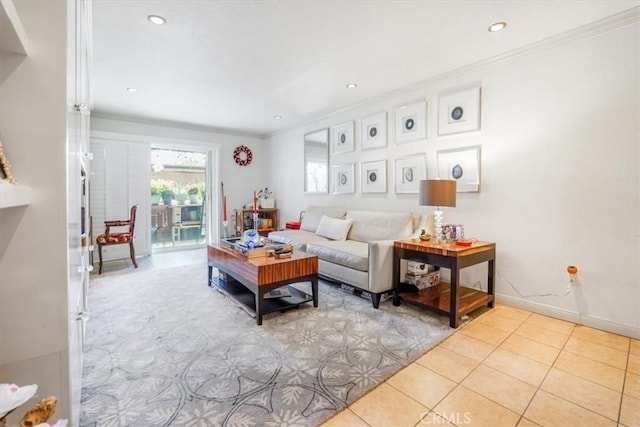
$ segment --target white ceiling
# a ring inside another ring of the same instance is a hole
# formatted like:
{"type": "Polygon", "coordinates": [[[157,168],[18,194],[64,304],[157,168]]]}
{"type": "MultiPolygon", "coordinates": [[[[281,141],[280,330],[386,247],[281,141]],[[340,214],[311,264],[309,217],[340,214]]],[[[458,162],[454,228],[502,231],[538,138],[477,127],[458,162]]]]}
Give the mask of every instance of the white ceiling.
{"type": "Polygon", "coordinates": [[[94,113],[170,121],[234,132],[264,135],[299,124],[321,115],[564,32],[638,5],[640,1],[513,1],[354,1],[241,1],[184,0],[162,1],[140,0],[93,0],[94,58],[94,113]],[[488,25],[496,21],[508,21],[508,29],[499,33],[487,32],[488,25]],[[167,24],[159,27],[146,21],[149,13],[166,17],[167,24]],[[348,82],[358,83],[357,89],[346,89],[348,82]],[[138,92],[128,93],[126,87],[134,87],[138,92]],[[282,120],[274,120],[273,115],[282,115],[282,120]]]}

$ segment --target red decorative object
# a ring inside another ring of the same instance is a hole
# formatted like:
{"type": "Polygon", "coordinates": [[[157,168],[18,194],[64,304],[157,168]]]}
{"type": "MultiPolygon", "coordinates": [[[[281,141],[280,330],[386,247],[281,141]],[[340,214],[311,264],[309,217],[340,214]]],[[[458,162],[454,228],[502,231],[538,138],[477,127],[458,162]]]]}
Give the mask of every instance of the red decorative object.
{"type": "Polygon", "coordinates": [[[289,221],[291,222],[286,222],[286,229],[289,229],[296,230],[300,229],[301,223],[300,221],[289,221]]]}
{"type": "Polygon", "coordinates": [[[245,166],[251,163],[252,159],[252,154],[251,150],[247,147],[243,145],[236,147],[233,153],[234,160],[237,164],[241,166],[245,166]]]}
{"type": "Polygon", "coordinates": [[[254,214],[257,213],[257,199],[256,190],[254,190],[253,199],[253,210],[254,214]]]}

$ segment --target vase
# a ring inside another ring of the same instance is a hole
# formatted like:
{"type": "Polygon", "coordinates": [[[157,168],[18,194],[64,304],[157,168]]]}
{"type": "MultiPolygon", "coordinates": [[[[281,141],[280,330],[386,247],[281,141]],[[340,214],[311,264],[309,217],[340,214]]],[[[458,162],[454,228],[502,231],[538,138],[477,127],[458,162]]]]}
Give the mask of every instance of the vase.
{"type": "Polygon", "coordinates": [[[151,197],[151,201],[152,205],[157,205],[160,203],[161,197],[159,194],[152,194],[151,197]]]}
{"type": "Polygon", "coordinates": [[[195,204],[198,203],[199,196],[197,195],[199,194],[189,194],[189,200],[191,204],[195,204]]]}

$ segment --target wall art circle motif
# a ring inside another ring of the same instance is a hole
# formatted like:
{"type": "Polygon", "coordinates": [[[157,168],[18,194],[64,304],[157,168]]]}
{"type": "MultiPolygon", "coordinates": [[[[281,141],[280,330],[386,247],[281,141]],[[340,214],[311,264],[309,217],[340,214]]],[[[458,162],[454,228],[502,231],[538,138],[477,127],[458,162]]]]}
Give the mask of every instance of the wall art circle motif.
{"type": "Polygon", "coordinates": [[[452,177],[456,179],[460,179],[463,175],[463,169],[461,165],[457,164],[452,168],[452,177]]]}
{"type": "Polygon", "coordinates": [[[404,178],[406,182],[412,182],[414,173],[413,168],[405,168],[404,171],[404,178]]]}
{"type": "Polygon", "coordinates": [[[369,130],[369,135],[372,139],[373,138],[377,135],[377,128],[374,126],[372,126],[369,130]]]}
{"type": "Polygon", "coordinates": [[[410,118],[405,121],[405,129],[408,130],[412,130],[415,124],[415,122],[413,118],[410,118]]]}
{"type": "Polygon", "coordinates": [[[456,121],[460,120],[463,116],[464,112],[463,108],[459,106],[456,106],[451,112],[451,118],[456,121]]]}
{"type": "Polygon", "coordinates": [[[242,145],[235,148],[233,155],[234,160],[237,164],[241,166],[245,166],[250,164],[252,160],[252,154],[251,150],[247,147],[242,145]]]}

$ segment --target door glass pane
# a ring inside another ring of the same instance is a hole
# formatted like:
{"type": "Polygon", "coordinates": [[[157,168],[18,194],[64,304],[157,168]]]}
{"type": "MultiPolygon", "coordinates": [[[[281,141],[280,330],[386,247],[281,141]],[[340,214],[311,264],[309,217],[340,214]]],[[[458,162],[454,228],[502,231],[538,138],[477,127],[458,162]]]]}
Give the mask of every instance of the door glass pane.
{"type": "Polygon", "coordinates": [[[206,205],[205,201],[206,189],[206,153],[165,149],[151,149],[151,224],[152,248],[195,246],[201,246],[205,245],[206,227],[206,205]]]}

